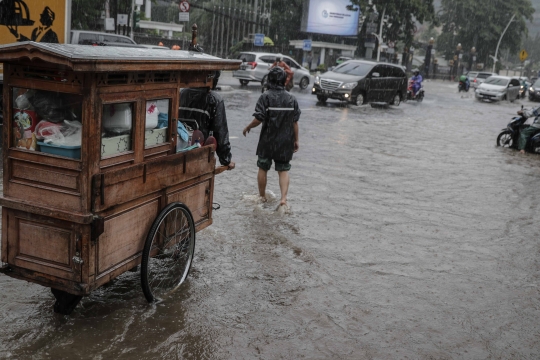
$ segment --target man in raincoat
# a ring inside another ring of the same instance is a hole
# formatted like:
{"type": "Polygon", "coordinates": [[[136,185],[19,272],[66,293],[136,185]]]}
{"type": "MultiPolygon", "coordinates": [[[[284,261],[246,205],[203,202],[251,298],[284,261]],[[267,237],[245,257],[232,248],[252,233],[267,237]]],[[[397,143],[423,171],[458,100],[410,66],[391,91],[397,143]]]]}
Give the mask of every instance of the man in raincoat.
{"type": "Polygon", "coordinates": [[[410,79],[413,81],[412,86],[413,92],[413,96],[417,96],[416,95],[418,92],[420,90],[423,79],[421,75],[420,76],[420,71],[417,69],[416,68],[413,72],[413,77],[410,79]]]}
{"type": "Polygon", "coordinates": [[[527,142],[529,138],[539,132],[540,132],[540,106],[539,108],[530,110],[524,109],[517,112],[519,116],[520,115],[526,118],[530,117],[535,116],[533,123],[529,126],[520,131],[520,135],[518,141],[518,149],[523,155],[525,152],[525,147],[527,142]]]}
{"type": "Polygon", "coordinates": [[[200,131],[203,133],[205,139],[207,139],[211,131],[217,142],[217,147],[216,151],[219,161],[223,166],[227,166],[229,171],[234,168],[235,164],[232,160],[231,148],[224,102],[220,95],[215,92],[216,87],[221,73],[217,70],[214,75],[212,89],[204,88],[193,88],[181,89],[180,96],[179,119],[191,119],[196,120],[200,131]]]}
{"type": "Polygon", "coordinates": [[[243,133],[244,137],[253,128],[263,124],[256,153],[258,157],[257,165],[259,169],[258,174],[258,187],[261,198],[266,201],[267,172],[271,167],[273,160],[275,164],[275,170],[278,171],[281,194],[280,206],[287,206],[287,196],[289,184],[289,171],[291,167],[290,163],[294,152],[299,151],[299,133],[298,122],[301,112],[294,96],[284,90],[287,74],[279,67],[273,67],[268,75],[269,90],[260,96],[255,109],[254,118],[250,124],[244,128],[243,133]]]}

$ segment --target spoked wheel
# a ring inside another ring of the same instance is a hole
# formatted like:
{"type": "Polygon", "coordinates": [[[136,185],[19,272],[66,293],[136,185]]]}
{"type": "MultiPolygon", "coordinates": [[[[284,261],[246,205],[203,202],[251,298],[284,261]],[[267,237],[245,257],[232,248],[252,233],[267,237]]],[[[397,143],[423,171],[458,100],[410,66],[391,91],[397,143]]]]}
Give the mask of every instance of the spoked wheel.
{"type": "Polygon", "coordinates": [[[193,259],[195,246],[195,227],[192,215],[187,206],[181,203],[171,203],[163,210],[155,220],[149,232],[142,255],[141,274],[141,284],[146,299],[150,302],[160,299],[178,288],[187,278],[193,259]]]}
{"type": "Polygon", "coordinates": [[[513,147],[513,137],[511,132],[509,131],[503,131],[498,135],[497,142],[497,146],[506,147],[510,148],[513,147]]]}

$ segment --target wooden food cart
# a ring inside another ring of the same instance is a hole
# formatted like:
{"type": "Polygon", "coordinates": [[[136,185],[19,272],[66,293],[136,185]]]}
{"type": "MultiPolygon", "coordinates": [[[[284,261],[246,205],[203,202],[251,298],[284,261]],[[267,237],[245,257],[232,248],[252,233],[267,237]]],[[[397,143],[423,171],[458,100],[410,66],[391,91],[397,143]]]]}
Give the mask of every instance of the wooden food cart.
{"type": "Polygon", "coordinates": [[[3,172],[1,272],[9,276],[51,287],[56,298],[55,312],[70,313],[82,296],[140,264],[142,285],[146,297],[150,302],[182,284],[189,271],[195,244],[195,232],[212,224],[212,203],[216,160],[213,145],[177,153],[177,119],[180,89],[190,87],[210,87],[215,70],[231,70],[239,68],[239,61],[221,59],[200,53],[183,51],[159,51],[150,49],[102,47],[27,42],[0,46],[0,60],[4,65],[4,91],[3,172]]]}

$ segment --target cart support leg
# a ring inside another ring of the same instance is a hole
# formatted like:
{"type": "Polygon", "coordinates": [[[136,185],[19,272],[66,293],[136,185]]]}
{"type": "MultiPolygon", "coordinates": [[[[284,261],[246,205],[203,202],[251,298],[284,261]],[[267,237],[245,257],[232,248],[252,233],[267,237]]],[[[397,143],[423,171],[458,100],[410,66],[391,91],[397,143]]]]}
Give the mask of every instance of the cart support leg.
{"type": "Polygon", "coordinates": [[[55,296],[56,300],[54,307],[54,312],[64,315],[67,315],[71,314],[82,298],[82,296],[74,295],[57,289],[51,288],[51,293],[55,296]]]}

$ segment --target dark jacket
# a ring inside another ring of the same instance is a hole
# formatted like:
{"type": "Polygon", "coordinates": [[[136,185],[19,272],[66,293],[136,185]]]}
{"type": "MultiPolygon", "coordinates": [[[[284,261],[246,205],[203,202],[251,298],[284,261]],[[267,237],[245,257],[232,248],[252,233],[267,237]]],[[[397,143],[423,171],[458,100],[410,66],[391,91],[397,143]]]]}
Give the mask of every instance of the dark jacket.
{"type": "Polygon", "coordinates": [[[220,95],[214,91],[210,91],[206,88],[197,89],[198,88],[184,89],[180,92],[180,98],[179,119],[192,119],[196,120],[199,127],[205,138],[208,138],[210,131],[213,131],[213,135],[216,139],[217,143],[217,154],[221,165],[227,165],[231,162],[232,156],[224,102],[220,95]]]}
{"type": "Polygon", "coordinates": [[[254,117],[263,123],[257,150],[257,155],[263,158],[269,158],[281,162],[286,162],[291,160],[294,152],[294,123],[298,121],[301,113],[297,101],[294,96],[284,90],[283,86],[271,86],[271,88],[261,95],[256,105],[254,117]]]}

